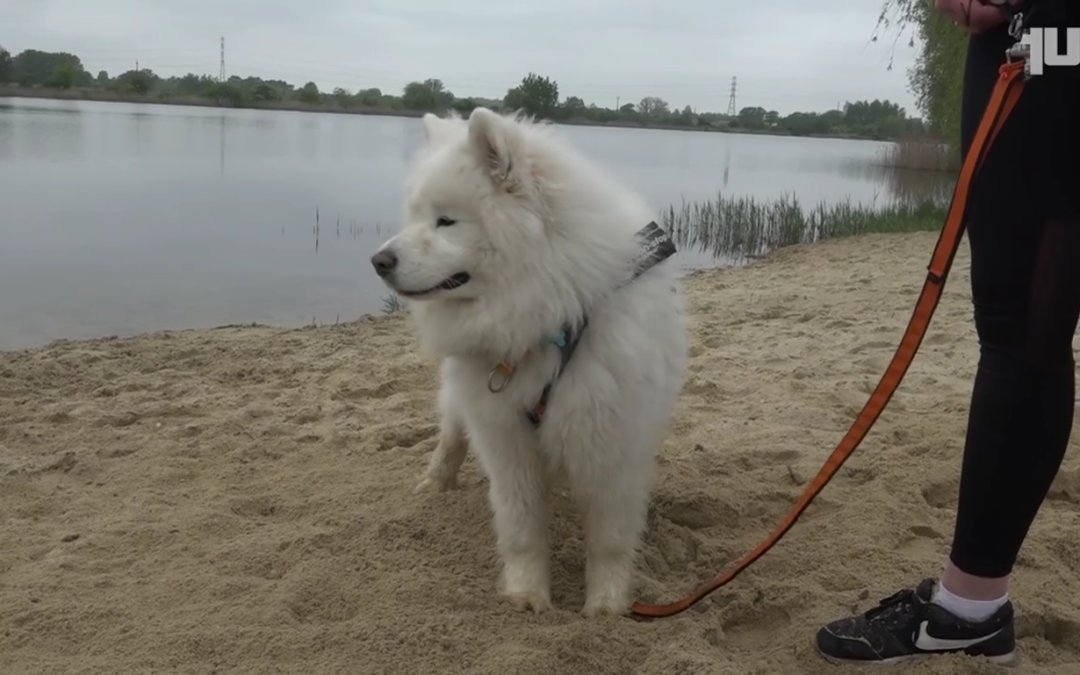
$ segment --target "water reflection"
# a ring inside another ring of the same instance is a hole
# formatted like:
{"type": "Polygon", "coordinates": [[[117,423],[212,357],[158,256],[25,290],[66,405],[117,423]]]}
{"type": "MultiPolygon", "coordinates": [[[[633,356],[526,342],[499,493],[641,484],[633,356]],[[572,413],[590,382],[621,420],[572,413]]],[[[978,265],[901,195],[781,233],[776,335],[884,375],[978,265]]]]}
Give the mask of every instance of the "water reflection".
{"type": "Polygon", "coordinates": [[[226,131],[227,123],[226,118],[224,115],[219,118],[219,122],[218,126],[219,130],[219,175],[224,176],[225,172],[226,142],[226,131]]]}
{"type": "Polygon", "coordinates": [[[56,107],[25,107],[9,104],[0,104],[0,158],[28,157],[48,162],[71,161],[83,158],[85,140],[84,117],[79,114],[77,101],[57,101],[56,107]]]}
{"type": "Polygon", "coordinates": [[[14,150],[15,126],[12,116],[3,114],[3,106],[0,106],[0,162],[13,154],[14,150]]]}
{"type": "Polygon", "coordinates": [[[885,189],[885,193],[891,201],[899,201],[913,203],[928,201],[947,205],[952,197],[957,177],[957,173],[942,171],[926,171],[910,169],[900,169],[887,166],[879,162],[851,160],[843,163],[838,167],[841,174],[880,185],[885,189]]]}

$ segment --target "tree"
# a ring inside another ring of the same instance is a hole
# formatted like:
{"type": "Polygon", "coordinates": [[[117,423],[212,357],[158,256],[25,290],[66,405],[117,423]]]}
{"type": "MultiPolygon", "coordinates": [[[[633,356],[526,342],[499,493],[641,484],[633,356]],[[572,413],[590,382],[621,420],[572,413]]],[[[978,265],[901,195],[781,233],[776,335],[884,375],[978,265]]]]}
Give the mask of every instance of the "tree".
{"type": "Polygon", "coordinates": [[[434,108],[438,111],[443,111],[448,109],[453,103],[455,99],[453,93],[446,89],[443,83],[440,79],[435,78],[425,80],[423,84],[431,90],[434,96],[434,108]]]}
{"type": "Polygon", "coordinates": [[[351,95],[345,88],[338,87],[333,90],[332,95],[340,107],[344,108],[348,108],[351,101],[351,95]]]}
{"type": "Polygon", "coordinates": [[[464,99],[457,99],[451,104],[451,108],[463,116],[469,115],[478,105],[477,101],[471,98],[466,98],[464,99]]]}
{"type": "Polygon", "coordinates": [[[13,80],[12,71],[12,60],[10,52],[1,45],[0,46],[0,84],[4,84],[13,80]]]}
{"type": "Polygon", "coordinates": [[[215,85],[218,84],[216,80],[212,79],[208,76],[199,76],[192,73],[189,73],[179,78],[175,78],[172,87],[177,95],[184,96],[199,96],[208,95],[208,92],[212,92],[215,85]]]}
{"type": "Polygon", "coordinates": [[[322,97],[317,85],[313,82],[309,81],[301,88],[297,94],[297,97],[299,101],[306,104],[315,105],[321,103],[322,97]]]}
{"type": "Polygon", "coordinates": [[[509,90],[503,100],[504,107],[513,110],[520,110],[535,117],[545,119],[552,119],[557,115],[559,104],[559,93],[557,83],[550,79],[530,72],[517,87],[509,90]]]}
{"type": "Polygon", "coordinates": [[[661,98],[653,96],[647,96],[639,102],[637,109],[642,116],[649,119],[666,116],[670,113],[669,104],[661,98]]]}
{"type": "Polygon", "coordinates": [[[410,82],[404,88],[402,98],[403,105],[406,110],[419,111],[435,111],[437,101],[435,92],[429,84],[422,82],[410,82]]]}
{"type": "Polygon", "coordinates": [[[372,108],[377,107],[382,103],[383,94],[379,88],[371,88],[358,91],[355,97],[358,104],[364,107],[372,108]]]}
{"type": "Polygon", "coordinates": [[[244,98],[243,92],[238,84],[228,80],[228,82],[216,82],[206,89],[204,96],[212,99],[220,105],[227,105],[233,107],[237,107],[243,104],[244,98]]]}
{"type": "Polygon", "coordinates": [[[447,90],[441,80],[434,78],[418,82],[411,82],[404,87],[402,98],[403,109],[414,111],[437,112],[447,111],[453,105],[455,98],[453,94],[447,90]]]}
{"type": "Polygon", "coordinates": [[[764,127],[767,114],[768,111],[761,107],[753,106],[751,107],[745,107],[740,110],[736,118],[740,126],[752,129],[760,129],[764,127]]]}
{"type": "Polygon", "coordinates": [[[269,84],[264,82],[259,82],[253,89],[251,95],[251,100],[259,102],[272,102],[281,100],[281,95],[276,89],[269,84]]]}
{"type": "MultiPolygon", "coordinates": [[[[955,148],[959,148],[960,134],[960,103],[963,85],[963,73],[968,36],[966,32],[954,25],[951,20],[933,9],[932,4],[916,0],[886,0],[878,21],[878,30],[897,29],[897,41],[904,30],[913,29],[919,39],[920,51],[915,64],[908,72],[908,80],[918,108],[927,121],[930,129],[955,148]]],[[[913,37],[908,46],[914,47],[915,41],[913,37]]]]}
{"type": "Polygon", "coordinates": [[[45,85],[54,75],[59,67],[66,64],[74,70],[77,82],[80,73],[84,71],[80,58],[74,55],[64,52],[45,52],[28,48],[11,59],[11,72],[10,77],[23,86],[28,87],[45,85]]]}
{"type": "Polygon", "coordinates": [[[796,112],[784,118],[783,123],[784,127],[794,136],[804,136],[829,133],[832,129],[822,116],[814,113],[806,113],[796,112]]]}
{"type": "Polygon", "coordinates": [[[115,83],[117,88],[122,91],[127,91],[139,95],[144,95],[148,94],[157,82],[158,78],[151,69],[141,69],[139,70],[130,70],[117,76],[115,83]]]}
{"type": "Polygon", "coordinates": [[[587,112],[587,106],[581,98],[574,96],[570,96],[563,102],[563,116],[569,119],[578,119],[586,116],[587,112]]]}
{"type": "Polygon", "coordinates": [[[76,85],[79,79],[80,72],[72,62],[64,62],[56,66],[52,74],[44,84],[48,87],[58,89],[70,89],[76,85]]]}
{"type": "Polygon", "coordinates": [[[100,86],[106,86],[110,82],[110,78],[106,70],[100,70],[97,75],[95,83],[100,86]]]}

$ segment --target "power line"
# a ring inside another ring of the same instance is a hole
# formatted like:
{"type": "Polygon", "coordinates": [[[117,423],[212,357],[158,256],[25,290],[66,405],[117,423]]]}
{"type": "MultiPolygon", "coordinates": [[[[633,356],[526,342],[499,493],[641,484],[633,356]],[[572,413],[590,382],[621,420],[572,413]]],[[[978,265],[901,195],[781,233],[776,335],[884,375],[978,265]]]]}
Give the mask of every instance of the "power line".
{"type": "Polygon", "coordinates": [[[730,87],[730,93],[728,105],[727,114],[730,117],[735,117],[737,114],[736,99],[737,79],[733,75],[730,87]]]}

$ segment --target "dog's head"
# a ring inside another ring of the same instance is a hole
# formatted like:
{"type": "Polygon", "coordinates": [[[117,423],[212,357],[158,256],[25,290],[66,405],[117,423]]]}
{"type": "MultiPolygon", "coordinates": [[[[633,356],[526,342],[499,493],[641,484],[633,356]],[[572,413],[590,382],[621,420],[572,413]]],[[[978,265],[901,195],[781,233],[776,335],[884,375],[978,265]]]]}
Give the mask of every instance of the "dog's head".
{"type": "Polygon", "coordinates": [[[650,211],[637,195],[612,181],[606,173],[560,140],[550,125],[477,107],[468,118],[423,116],[425,139],[406,182],[402,229],[372,256],[371,262],[382,281],[411,306],[425,350],[436,355],[482,350],[492,353],[519,354],[562,325],[581,321],[587,307],[614,287],[638,249],[631,233],[648,221],[650,211]]]}
{"type": "Polygon", "coordinates": [[[478,107],[467,120],[437,117],[429,113],[423,117],[425,141],[407,183],[402,229],[372,256],[371,263],[383,282],[404,299],[420,301],[478,298],[494,285],[506,283],[510,265],[542,244],[543,233],[542,205],[526,137],[525,123],[478,107]]]}

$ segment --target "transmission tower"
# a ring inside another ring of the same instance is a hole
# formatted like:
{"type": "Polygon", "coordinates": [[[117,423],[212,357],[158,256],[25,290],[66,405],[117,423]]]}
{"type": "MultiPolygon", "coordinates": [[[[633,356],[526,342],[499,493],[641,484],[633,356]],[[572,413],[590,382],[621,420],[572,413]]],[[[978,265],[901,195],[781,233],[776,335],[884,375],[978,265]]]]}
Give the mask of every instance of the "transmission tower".
{"type": "Polygon", "coordinates": [[[225,54],[225,37],[220,37],[220,56],[219,77],[219,81],[223,83],[226,81],[225,54]]]}
{"type": "Polygon", "coordinates": [[[737,79],[733,76],[731,81],[730,92],[727,114],[730,117],[735,117],[737,114],[736,99],[737,79]]]}

